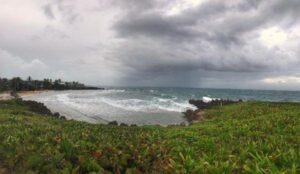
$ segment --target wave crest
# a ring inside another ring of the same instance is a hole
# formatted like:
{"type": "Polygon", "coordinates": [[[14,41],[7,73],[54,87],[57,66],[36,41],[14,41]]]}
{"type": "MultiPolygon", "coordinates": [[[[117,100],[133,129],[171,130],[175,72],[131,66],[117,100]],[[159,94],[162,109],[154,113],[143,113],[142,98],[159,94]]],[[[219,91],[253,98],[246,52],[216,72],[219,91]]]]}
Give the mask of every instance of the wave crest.
{"type": "Polygon", "coordinates": [[[195,107],[186,102],[177,102],[171,99],[166,99],[155,97],[153,97],[152,100],[132,99],[126,99],[118,100],[106,98],[102,98],[102,100],[101,101],[111,106],[126,110],[132,111],[149,112],[151,113],[167,111],[170,112],[183,112],[187,110],[185,109],[195,109],[195,107]]]}

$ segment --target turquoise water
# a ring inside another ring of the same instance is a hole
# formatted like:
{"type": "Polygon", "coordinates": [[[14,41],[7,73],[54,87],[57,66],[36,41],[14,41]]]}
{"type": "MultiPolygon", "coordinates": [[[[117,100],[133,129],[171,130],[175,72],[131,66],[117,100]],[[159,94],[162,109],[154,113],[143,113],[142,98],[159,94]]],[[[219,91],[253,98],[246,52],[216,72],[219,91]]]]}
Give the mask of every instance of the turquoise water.
{"type": "Polygon", "coordinates": [[[182,113],[188,109],[196,109],[194,106],[189,104],[187,100],[194,99],[201,99],[204,97],[238,100],[238,99],[247,100],[272,101],[281,101],[300,102],[300,92],[288,91],[247,90],[219,89],[176,88],[109,88],[105,90],[53,91],[45,92],[40,94],[27,97],[24,99],[33,100],[45,103],[53,112],[59,112],[67,117],[67,118],[95,123],[104,122],[115,121],[131,124],[160,124],[164,125],[171,124],[178,124],[185,121],[182,113]]]}

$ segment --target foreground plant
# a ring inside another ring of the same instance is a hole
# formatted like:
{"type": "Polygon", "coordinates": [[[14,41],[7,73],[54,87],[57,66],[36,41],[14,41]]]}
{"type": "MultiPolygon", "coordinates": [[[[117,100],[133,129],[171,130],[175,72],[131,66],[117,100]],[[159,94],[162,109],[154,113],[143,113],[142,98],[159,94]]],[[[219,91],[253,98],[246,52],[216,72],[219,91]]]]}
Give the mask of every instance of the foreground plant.
{"type": "Polygon", "coordinates": [[[187,126],[171,126],[167,127],[153,126],[144,126],[140,127],[132,126],[98,125],[75,121],[65,120],[38,114],[31,112],[27,106],[12,100],[10,101],[0,101],[0,171],[10,173],[88,173],[92,172],[101,173],[300,173],[300,167],[300,142],[299,138],[300,118],[300,103],[267,103],[255,102],[235,104],[206,110],[201,122],[187,126]]]}

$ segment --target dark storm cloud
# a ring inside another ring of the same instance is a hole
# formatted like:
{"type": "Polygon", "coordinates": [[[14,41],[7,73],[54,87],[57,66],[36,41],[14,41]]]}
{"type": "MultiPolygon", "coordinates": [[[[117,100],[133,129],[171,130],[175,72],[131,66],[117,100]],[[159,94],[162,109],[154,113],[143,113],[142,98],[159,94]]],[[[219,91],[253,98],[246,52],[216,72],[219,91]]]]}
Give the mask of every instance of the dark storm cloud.
{"type": "Polygon", "coordinates": [[[204,35],[205,33],[195,31],[187,27],[183,27],[179,25],[173,21],[156,14],[150,14],[148,15],[144,15],[141,17],[133,17],[127,16],[127,21],[126,19],[122,20],[115,25],[119,33],[119,36],[124,37],[140,36],[155,37],[161,38],[162,37],[169,37],[169,39],[188,40],[192,39],[201,35],[204,35]]]}
{"type": "MultiPolygon", "coordinates": [[[[243,48],[249,44],[248,38],[244,36],[266,26],[279,25],[287,23],[292,24],[297,23],[300,15],[300,1],[295,0],[281,1],[277,0],[273,1],[247,0],[232,4],[221,1],[207,1],[203,4],[197,7],[183,11],[182,14],[167,16],[156,12],[156,8],[143,13],[143,10],[134,10],[141,12],[138,14],[132,14],[130,10],[124,17],[117,22],[114,26],[119,36],[136,42],[140,42],[145,39],[155,40],[156,44],[166,44],[171,45],[167,49],[178,50],[190,45],[194,45],[194,49],[198,50],[195,60],[187,64],[180,61],[173,61],[179,59],[188,59],[188,54],[173,54],[172,58],[169,58],[170,63],[164,64],[159,59],[153,58],[147,58],[153,56],[153,51],[147,51],[151,45],[138,49],[143,49],[143,55],[137,57],[130,55],[130,61],[125,58],[126,63],[130,63],[133,67],[136,58],[140,65],[144,60],[148,71],[162,72],[166,69],[176,72],[182,72],[182,70],[191,70],[200,69],[216,71],[251,72],[264,71],[268,71],[279,67],[271,62],[266,62],[266,56],[276,56],[271,59],[282,59],[281,55],[272,54],[267,51],[260,51],[261,56],[254,53],[250,55],[242,54],[243,48]],[[207,51],[214,51],[207,54],[203,54],[205,47],[212,47],[216,48],[207,51]],[[149,63],[149,59],[153,59],[153,64],[149,63]],[[180,43],[185,41],[187,44],[180,43]],[[248,57],[250,56],[258,56],[256,57],[248,57]]],[[[169,57],[165,53],[160,55],[154,55],[157,57],[169,57]]],[[[135,67],[140,70],[140,66],[135,67]]],[[[158,49],[164,49],[163,47],[158,49]]]]}
{"type": "Polygon", "coordinates": [[[17,0],[7,0],[4,6],[0,6],[0,61],[5,63],[5,72],[0,71],[0,75],[35,75],[42,78],[46,74],[55,77],[60,77],[95,84],[157,86],[230,87],[241,88],[254,87],[271,87],[278,81],[286,81],[286,88],[297,86],[295,82],[300,75],[299,69],[300,63],[300,0],[199,0],[198,4],[191,0],[115,0],[111,1],[101,0],[90,0],[85,2],[70,0],[29,1],[23,6],[15,6],[17,0]],[[42,68],[44,73],[38,73],[42,68]]]}
{"type": "Polygon", "coordinates": [[[165,16],[156,12],[155,8],[149,10],[149,7],[157,7],[154,5],[148,6],[147,10],[144,10],[145,6],[135,6],[133,14],[131,9],[129,9],[126,15],[113,26],[121,37],[147,36],[148,37],[160,37],[164,38],[167,36],[170,38],[178,38],[178,40],[202,39],[218,43],[221,45],[227,45],[231,43],[241,44],[241,39],[240,35],[257,29],[263,25],[267,25],[271,23],[276,23],[287,22],[291,24],[298,22],[300,15],[300,1],[296,0],[279,1],[279,0],[261,2],[261,0],[249,0],[245,1],[239,1],[239,3],[230,6],[223,1],[208,1],[196,8],[185,10],[183,14],[172,16],[165,16]],[[214,24],[219,22],[215,20],[222,20],[221,24],[214,24]],[[135,9],[138,7],[141,9],[135,9]]]}
{"type": "Polygon", "coordinates": [[[158,36],[159,37],[164,36],[168,36],[172,38],[177,37],[184,39],[184,37],[192,38],[193,37],[197,37],[213,40],[213,36],[220,35],[221,40],[224,40],[224,35],[216,33],[209,33],[212,31],[207,29],[203,31],[198,31],[197,33],[197,28],[193,30],[192,28],[196,26],[201,29],[201,24],[206,23],[213,18],[217,18],[223,15],[230,10],[242,10],[235,6],[228,6],[224,3],[218,3],[214,1],[210,1],[196,8],[185,10],[183,14],[172,16],[166,16],[156,12],[154,9],[143,11],[143,9],[135,10],[139,12],[138,14],[134,13],[129,9],[127,13],[119,22],[115,24],[115,29],[119,32],[120,36],[125,37],[130,37],[136,35],[142,35],[152,37],[158,36]],[[200,26],[196,25],[200,22],[200,26]]]}

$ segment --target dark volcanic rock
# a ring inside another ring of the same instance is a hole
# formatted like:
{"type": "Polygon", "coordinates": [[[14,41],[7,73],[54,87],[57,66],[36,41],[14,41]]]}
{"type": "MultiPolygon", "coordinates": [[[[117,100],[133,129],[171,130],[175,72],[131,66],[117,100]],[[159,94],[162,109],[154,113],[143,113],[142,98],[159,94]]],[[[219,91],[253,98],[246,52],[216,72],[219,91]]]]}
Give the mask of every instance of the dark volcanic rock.
{"type": "Polygon", "coordinates": [[[116,121],[112,121],[107,124],[109,125],[118,125],[118,122],[116,121]]]}
{"type": "Polygon", "coordinates": [[[184,116],[189,123],[191,123],[194,121],[198,121],[203,119],[203,111],[204,109],[208,109],[215,106],[221,106],[235,103],[242,102],[242,100],[235,101],[231,100],[222,100],[224,99],[218,100],[213,100],[210,102],[205,102],[202,100],[195,100],[191,99],[190,101],[189,99],[189,103],[197,107],[199,109],[194,110],[188,109],[185,113],[184,111],[184,116]]]}
{"type": "Polygon", "coordinates": [[[123,123],[121,123],[120,126],[129,126],[127,124],[123,123]]]}
{"type": "Polygon", "coordinates": [[[190,109],[188,109],[185,113],[184,111],[184,116],[189,123],[193,122],[194,121],[198,121],[203,119],[203,112],[199,109],[198,109],[194,111],[190,109]]]}
{"type": "Polygon", "coordinates": [[[18,99],[17,102],[18,104],[23,105],[28,107],[30,111],[34,112],[39,114],[52,116],[53,115],[51,111],[42,103],[34,101],[18,99]]]}
{"type": "Polygon", "coordinates": [[[34,112],[35,113],[43,115],[50,116],[57,118],[66,119],[65,117],[60,115],[60,114],[56,112],[57,113],[52,113],[44,104],[39,102],[27,100],[23,100],[20,98],[16,100],[18,104],[28,107],[30,111],[34,112]]]}
{"type": "Polygon", "coordinates": [[[189,99],[189,103],[195,106],[199,109],[206,109],[210,108],[214,106],[221,106],[235,103],[242,102],[242,100],[237,101],[229,100],[222,100],[224,99],[218,100],[213,100],[210,102],[205,102],[202,100],[195,100],[191,99],[190,101],[189,99]]]}
{"type": "Polygon", "coordinates": [[[195,115],[193,110],[189,109],[185,112],[184,111],[184,116],[187,120],[188,122],[192,122],[194,119],[194,115],[195,115]]]}

